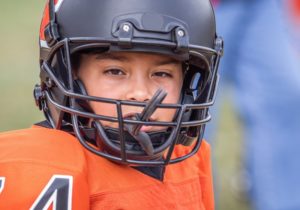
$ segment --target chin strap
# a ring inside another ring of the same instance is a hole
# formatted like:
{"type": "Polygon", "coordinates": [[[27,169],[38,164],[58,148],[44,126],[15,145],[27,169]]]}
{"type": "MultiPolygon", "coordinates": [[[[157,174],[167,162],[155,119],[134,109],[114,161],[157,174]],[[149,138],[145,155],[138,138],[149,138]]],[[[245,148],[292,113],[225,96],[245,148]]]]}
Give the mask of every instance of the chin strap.
{"type": "MultiPolygon", "coordinates": [[[[125,124],[124,126],[127,131],[133,136],[143,149],[148,155],[153,155],[154,151],[153,145],[150,137],[146,132],[142,131],[141,130],[142,124],[125,124]]],[[[159,88],[151,99],[147,104],[143,110],[141,114],[137,114],[132,118],[135,120],[144,121],[148,121],[148,120],[155,111],[157,109],[157,105],[162,103],[162,102],[167,95],[167,92],[161,88],[159,88]]]]}

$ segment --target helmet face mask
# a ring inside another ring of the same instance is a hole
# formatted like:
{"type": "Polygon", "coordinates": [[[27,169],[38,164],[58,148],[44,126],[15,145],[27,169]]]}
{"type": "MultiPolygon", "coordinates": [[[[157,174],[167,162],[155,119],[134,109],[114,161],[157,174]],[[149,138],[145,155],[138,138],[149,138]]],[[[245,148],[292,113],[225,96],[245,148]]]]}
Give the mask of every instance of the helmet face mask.
{"type": "Polygon", "coordinates": [[[221,39],[216,37],[213,10],[208,0],[198,1],[187,0],[184,5],[186,9],[194,7],[195,1],[204,14],[196,14],[195,18],[201,19],[202,26],[201,30],[190,27],[198,21],[183,13],[180,8],[181,1],[164,1],[144,0],[131,8],[129,1],[125,7],[112,7],[108,12],[98,5],[104,4],[108,7],[115,4],[113,1],[92,1],[88,4],[83,1],[78,2],[77,6],[70,9],[74,2],[69,0],[60,1],[55,4],[51,0],[46,8],[41,28],[40,43],[41,85],[35,87],[35,98],[53,128],[66,130],[75,135],[83,146],[92,152],[113,161],[124,164],[137,165],[165,165],[179,162],[195,154],[200,147],[206,123],[211,119],[207,109],[213,104],[218,80],[218,65],[222,52],[223,44],[221,39]],[[74,68],[79,65],[81,55],[88,53],[114,53],[117,52],[127,52],[159,54],[171,57],[182,62],[183,70],[183,83],[179,103],[162,103],[167,93],[162,89],[158,89],[149,101],[145,102],[138,101],[114,99],[88,95],[84,84],[74,75],[74,68]],[[150,116],[159,109],[172,110],[176,113],[172,121],[151,121],[150,116]],[[109,104],[115,108],[116,116],[109,116],[97,113],[90,107],[90,103],[109,104]],[[178,157],[173,156],[173,149],[179,144],[187,146],[189,152],[178,157]],[[125,107],[133,107],[142,111],[133,116],[125,117],[123,111],[125,107]],[[160,131],[146,132],[141,130],[141,126],[154,126],[164,128],[160,131]],[[167,4],[178,5],[176,14],[167,4]],[[113,122],[116,126],[112,128],[105,126],[105,122],[113,122]],[[90,19],[89,24],[79,24],[90,19]],[[80,18],[77,14],[88,14],[80,18]],[[96,14],[102,16],[97,19],[96,14]],[[202,18],[207,19],[204,23],[202,18]],[[149,12],[144,10],[149,8],[149,12]]]}

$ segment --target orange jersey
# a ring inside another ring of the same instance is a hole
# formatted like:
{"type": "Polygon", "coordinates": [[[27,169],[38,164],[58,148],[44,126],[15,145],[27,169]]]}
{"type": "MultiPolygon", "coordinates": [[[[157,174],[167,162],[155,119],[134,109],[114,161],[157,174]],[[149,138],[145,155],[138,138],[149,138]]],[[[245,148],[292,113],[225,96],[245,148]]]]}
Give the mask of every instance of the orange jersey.
{"type": "MultiPolygon", "coordinates": [[[[83,148],[74,136],[62,131],[38,127],[34,127],[30,129],[4,133],[0,135],[0,209],[51,209],[54,205],[57,210],[66,209],[92,209],[96,210],[109,209],[127,209],[131,210],[138,209],[189,209],[209,210],[214,209],[209,145],[204,141],[196,155],[180,163],[166,167],[163,182],[155,179],[131,167],[116,164],[93,154],[83,148]]],[[[185,147],[177,145],[174,156],[178,156],[185,152],[185,147]]]]}
{"type": "MultiPolygon", "coordinates": [[[[72,191],[65,199],[71,199],[71,205],[68,201],[57,199],[60,205],[61,201],[65,204],[72,207],[68,209],[80,210],[89,209],[89,190],[87,176],[88,173],[84,151],[78,141],[72,136],[64,132],[56,130],[35,127],[30,129],[2,133],[0,136],[0,176],[5,180],[2,191],[0,195],[0,209],[7,210],[11,209],[15,210],[28,209],[43,209],[42,207],[46,205],[45,202],[34,206],[36,201],[42,200],[40,196],[53,176],[62,176],[69,177],[71,183],[67,183],[72,191]]],[[[53,199],[52,206],[55,198],[53,199]]],[[[49,200],[52,198],[45,199],[49,200]]]]}

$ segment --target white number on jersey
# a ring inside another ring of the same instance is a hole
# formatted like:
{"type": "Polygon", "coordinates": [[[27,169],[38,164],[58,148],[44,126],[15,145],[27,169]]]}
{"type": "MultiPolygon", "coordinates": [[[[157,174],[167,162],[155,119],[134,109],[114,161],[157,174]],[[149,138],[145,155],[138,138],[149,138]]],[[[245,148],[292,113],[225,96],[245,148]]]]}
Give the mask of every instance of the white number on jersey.
{"type": "Polygon", "coordinates": [[[72,208],[72,196],[73,180],[73,176],[54,175],[50,180],[41,193],[30,209],[31,210],[47,210],[52,203],[53,205],[53,209],[56,210],[71,210],[72,208]]]}
{"type": "Polygon", "coordinates": [[[0,177],[0,193],[3,191],[5,182],[5,177],[0,177]]]}

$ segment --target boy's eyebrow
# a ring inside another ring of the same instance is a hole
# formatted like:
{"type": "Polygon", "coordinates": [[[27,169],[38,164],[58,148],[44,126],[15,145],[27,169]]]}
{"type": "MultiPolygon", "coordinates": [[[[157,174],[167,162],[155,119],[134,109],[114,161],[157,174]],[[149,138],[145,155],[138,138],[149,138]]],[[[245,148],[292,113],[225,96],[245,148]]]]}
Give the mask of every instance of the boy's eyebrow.
{"type": "Polygon", "coordinates": [[[159,66],[166,65],[176,65],[181,63],[181,62],[177,60],[172,58],[170,58],[160,61],[155,62],[155,65],[159,66]]]}

